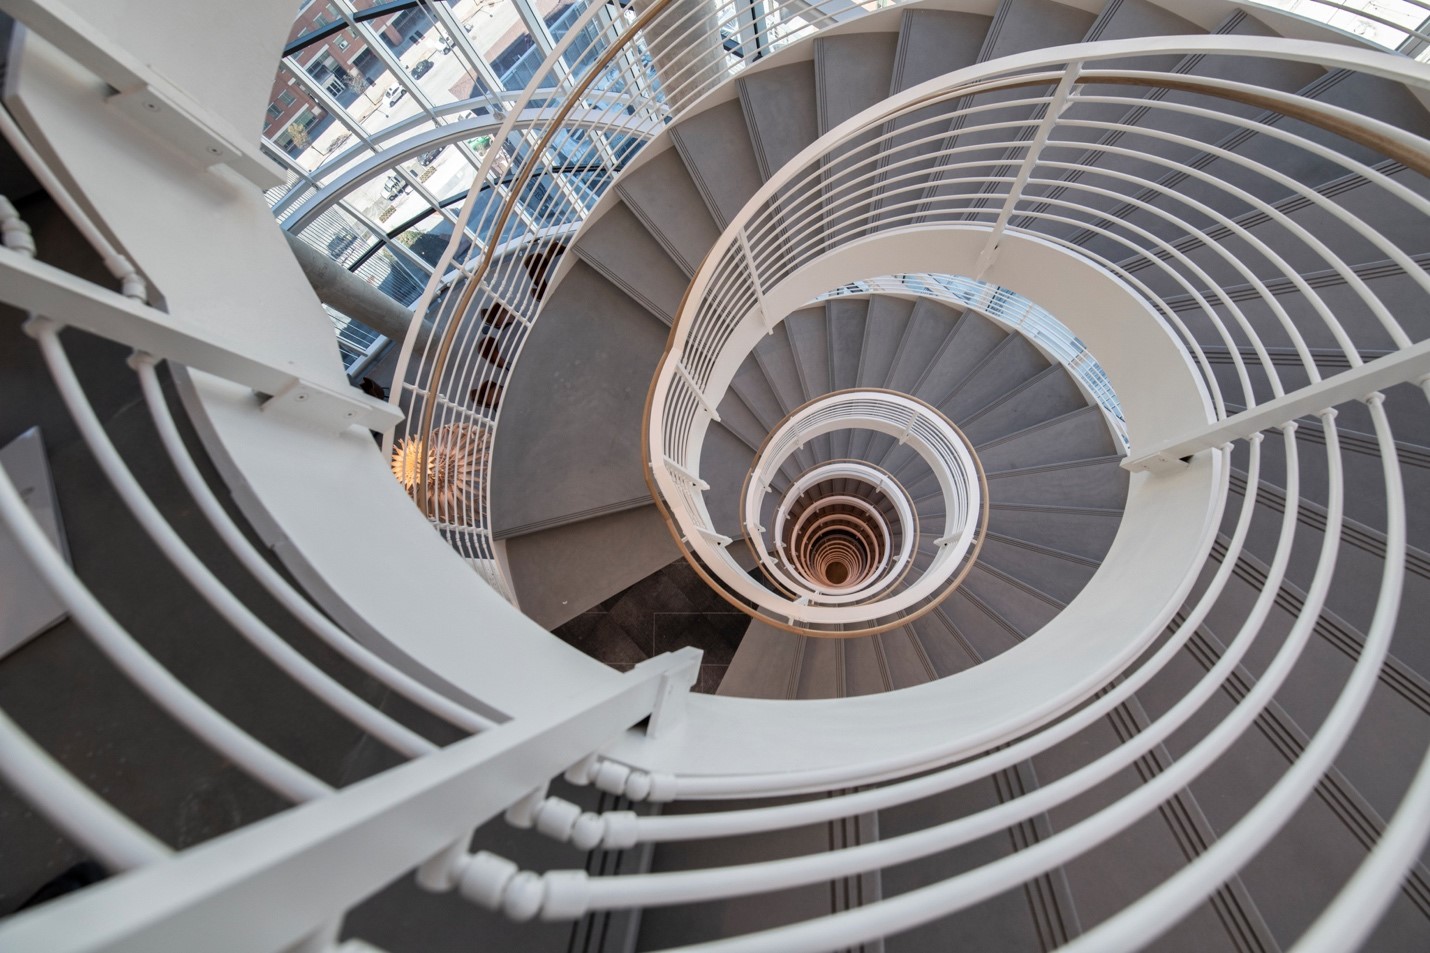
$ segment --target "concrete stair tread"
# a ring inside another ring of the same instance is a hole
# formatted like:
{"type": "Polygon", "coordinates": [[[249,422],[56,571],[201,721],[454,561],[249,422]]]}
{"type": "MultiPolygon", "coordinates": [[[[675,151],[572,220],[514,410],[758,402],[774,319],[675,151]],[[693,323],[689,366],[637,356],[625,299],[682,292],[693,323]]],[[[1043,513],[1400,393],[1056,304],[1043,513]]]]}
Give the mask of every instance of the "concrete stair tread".
{"type": "MultiPolygon", "coordinates": [[[[1052,365],[1046,370],[1011,389],[1001,397],[965,419],[961,425],[964,434],[981,452],[984,447],[992,449],[1014,439],[1017,435],[1044,426],[1048,426],[1070,414],[1100,409],[1088,403],[1082,391],[1062,365],[1052,365]]],[[[1115,449],[1109,436],[1107,453],[1115,449]]]]}
{"type": "Polygon", "coordinates": [[[668,149],[621,177],[614,186],[631,210],[652,233],[687,275],[693,275],[700,262],[718,238],[719,231],[700,197],[700,192],[676,149],[668,149]]]}
{"type": "Polygon", "coordinates": [[[744,114],[738,101],[732,99],[684,120],[671,131],[671,136],[688,171],[718,227],[723,229],[761,184],[762,178],[745,122],[744,114]]]}
{"type": "Polygon", "coordinates": [[[627,294],[647,308],[666,325],[672,322],[688,284],[688,277],[636,215],[623,202],[617,202],[584,230],[574,249],[579,256],[627,294]]]}
{"type": "MultiPolygon", "coordinates": [[[[1010,433],[998,440],[985,443],[976,447],[981,462],[987,470],[1001,471],[1060,463],[1093,455],[1111,455],[1118,451],[1101,408],[1092,404],[1084,406],[1010,433]]],[[[1063,382],[1068,379],[1061,368],[1053,368],[1063,382]]],[[[1027,403],[1032,406],[1039,406],[1035,396],[1030,395],[1027,403]]]]}
{"type": "Polygon", "coordinates": [[[598,511],[618,502],[648,498],[641,457],[640,431],[647,387],[646,383],[664,349],[666,330],[652,314],[583,262],[575,264],[545,304],[542,321],[534,324],[522,358],[523,373],[512,376],[502,400],[503,422],[492,453],[491,493],[494,532],[499,536],[576,513],[598,511]]]}

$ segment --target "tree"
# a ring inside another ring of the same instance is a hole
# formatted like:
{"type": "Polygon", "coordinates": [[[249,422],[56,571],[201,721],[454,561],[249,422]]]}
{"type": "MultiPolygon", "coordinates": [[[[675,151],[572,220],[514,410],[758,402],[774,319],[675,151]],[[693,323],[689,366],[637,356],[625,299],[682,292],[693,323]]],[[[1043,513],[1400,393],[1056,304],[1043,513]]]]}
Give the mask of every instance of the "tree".
{"type": "Polygon", "coordinates": [[[304,149],[308,147],[310,143],[310,139],[307,126],[299,121],[294,121],[288,125],[287,131],[293,143],[300,149],[304,149]]]}

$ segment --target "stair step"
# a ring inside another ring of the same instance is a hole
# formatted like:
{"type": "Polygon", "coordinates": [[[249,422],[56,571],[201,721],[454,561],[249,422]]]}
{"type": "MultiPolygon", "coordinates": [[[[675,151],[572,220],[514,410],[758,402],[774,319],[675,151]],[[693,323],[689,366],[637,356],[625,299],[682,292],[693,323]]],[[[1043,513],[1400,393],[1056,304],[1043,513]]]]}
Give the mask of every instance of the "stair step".
{"type": "MultiPolygon", "coordinates": [[[[980,460],[987,470],[1000,471],[1053,464],[1116,453],[1116,446],[1100,407],[1085,405],[1080,408],[1008,435],[998,440],[976,445],[980,460]]],[[[1054,367],[1060,378],[1067,379],[1060,367],[1054,367]]],[[[1037,397],[1030,394],[1027,402],[1032,405],[1037,397]]]]}
{"type": "MultiPolygon", "coordinates": [[[[857,386],[859,369],[869,304],[867,300],[854,298],[834,298],[826,302],[826,334],[830,355],[830,390],[843,390],[857,386]]],[[[855,435],[851,431],[832,435],[835,452],[839,457],[850,458],[855,435]]]]}
{"type": "MultiPolygon", "coordinates": [[[[1190,56],[1174,68],[1174,72],[1254,84],[1293,92],[1314,80],[1322,72],[1311,65],[1244,57],[1210,57],[1190,56]]],[[[1224,124],[1191,115],[1138,107],[1135,114],[1130,109],[1127,117],[1140,127],[1152,130],[1174,132],[1194,140],[1214,142],[1222,138],[1229,129],[1224,124]]],[[[1076,158],[1077,164],[1145,175],[1155,181],[1165,173],[1150,163],[1136,159],[1090,152],[1076,158]]],[[[1280,35],[1253,16],[1238,12],[1228,17],[1215,31],[1218,35],[1275,37],[1280,35]]],[[[1184,161],[1194,158],[1196,151],[1161,142],[1155,145],[1158,154],[1184,161]]],[[[1120,203],[1081,192],[1077,200],[1099,209],[1115,209],[1120,203]]],[[[1035,227],[1047,232],[1071,238],[1082,233],[1075,227],[1046,223],[1035,227]]],[[[1190,104],[1198,101],[1195,95],[1170,91],[1156,98],[1167,103],[1190,104]]],[[[1255,109],[1225,103],[1221,107],[1242,116],[1255,115],[1255,109]]],[[[1070,181],[1086,177],[1080,170],[1062,175],[1070,181]]],[[[1106,133],[1098,141],[1110,142],[1120,137],[1106,133]]],[[[1121,258],[1125,252],[1111,249],[1114,260],[1121,258]]],[[[1041,188],[1029,194],[1043,194],[1041,188]]]]}
{"type": "Polygon", "coordinates": [[[845,697],[881,693],[891,688],[886,666],[882,659],[877,641],[872,637],[840,639],[843,655],[844,691],[845,697]]]}
{"type": "MultiPolygon", "coordinates": [[[[509,574],[523,613],[551,630],[682,557],[661,512],[651,503],[640,506],[506,539],[505,543],[509,574]]],[[[609,657],[601,660],[611,662],[624,659],[609,657]]]]}
{"type": "Polygon", "coordinates": [[[751,450],[757,449],[767,432],[760,420],[751,410],[739,393],[732,387],[726,394],[717,407],[723,425],[731,432],[739,436],[742,442],[751,450]]]}
{"type": "Polygon", "coordinates": [[[1099,561],[1110,547],[1120,525],[1121,509],[1090,509],[1037,505],[1012,505],[995,503],[990,509],[988,528],[990,532],[1099,561]]]}
{"type": "Polygon", "coordinates": [[[1070,602],[1085,586],[1097,569],[1091,560],[1024,543],[1005,537],[988,534],[979,556],[979,566],[995,569],[1049,596],[1063,604],[1070,602]]]}
{"type": "Polygon", "coordinates": [[[799,636],[803,639],[801,659],[795,698],[804,699],[824,699],[841,697],[843,693],[842,662],[842,651],[838,639],[799,636]]]}
{"type": "Polygon", "coordinates": [[[902,626],[873,636],[877,640],[887,668],[889,681],[893,689],[905,688],[931,681],[937,675],[918,641],[917,636],[909,626],[902,626]]]}
{"type": "Polygon", "coordinates": [[[941,613],[953,629],[960,633],[981,659],[986,660],[994,657],[1017,645],[1021,640],[1017,632],[983,607],[971,594],[965,583],[944,600],[936,611],[941,613]]]}
{"type": "Polygon", "coordinates": [[[752,698],[783,699],[794,697],[797,681],[796,673],[802,650],[801,643],[804,637],[778,629],[762,621],[752,619],[717,691],[717,695],[752,698]]]}
{"type": "MultiPolygon", "coordinates": [[[[1019,53],[1080,42],[1094,22],[1094,15],[1078,8],[1051,0],[1001,0],[979,54],[980,63],[1019,53]]],[[[934,186],[924,193],[925,204],[939,203],[941,207],[980,207],[996,199],[997,192],[1006,191],[1007,185],[988,186],[990,199],[968,201],[949,197],[969,191],[968,183],[957,181],[934,186]]],[[[1033,131],[1031,126],[1022,132],[1006,129],[977,133],[957,133],[945,141],[944,146],[963,147],[1017,138],[1032,139],[1033,131]]],[[[985,106],[1027,98],[1038,91],[1024,87],[960,98],[959,105],[985,106]]],[[[978,124],[1034,118],[1030,107],[1020,106],[979,112],[969,122],[978,124]]],[[[944,158],[941,164],[961,160],[944,158]]]]}
{"type": "Polygon", "coordinates": [[[1014,578],[981,561],[976,563],[959,591],[980,603],[985,612],[991,613],[1000,624],[1017,632],[1020,641],[1032,635],[1054,618],[1060,610],[1061,603],[1030,584],[1014,578]]]}
{"type": "MultiPolygon", "coordinates": [[[[822,134],[888,96],[899,37],[895,32],[868,32],[815,39],[814,59],[819,99],[819,130],[822,134]]],[[[826,206],[833,210],[824,226],[828,235],[839,236],[851,228],[857,228],[868,218],[868,198],[858,198],[860,178],[875,173],[878,163],[877,132],[869,131],[852,138],[829,151],[823,161],[826,206]]]]}
{"type": "Polygon", "coordinates": [[[815,68],[811,60],[746,74],[736,81],[762,181],[767,180],[790,160],[818,137],[818,96],[816,90],[815,68]]]}
{"type": "Polygon", "coordinates": [[[890,372],[883,386],[902,393],[912,393],[954,329],[959,314],[956,310],[940,303],[921,298],[915,302],[890,372]]]}
{"type": "Polygon", "coordinates": [[[924,614],[913,622],[912,626],[919,636],[919,640],[938,677],[944,677],[972,667],[981,660],[970,644],[949,623],[945,616],[935,611],[924,614]]]}
{"type": "Polygon", "coordinates": [[[739,513],[741,492],[745,479],[753,464],[754,452],[746,443],[722,424],[712,422],[705,436],[698,473],[711,487],[704,495],[713,530],[738,540],[743,532],[739,522],[739,513]]]}
{"type": "Polygon", "coordinates": [[[684,120],[671,130],[671,136],[690,175],[720,229],[725,228],[763,182],[739,100],[729,100],[684,120]]]}
{"type": "Polygon", "coordinates": [[[1047,369],[1050,363],[1036,347],[1021,335],[1009,335],[980,365],[959,384],[950,397],[940,405],[940,409],[956,424],[970,418],[1006,394],[1047,369]]]}
{"type": "MultiPolygon", "coordinates": [[[[801,310],[790,315],[783,323],[795,362],[802,394],[809,401],[831,392],[828,331],[825,309],[821,307],[801,310]]],[[[836,437],[843,441],[845,434],[826,434],[811,440],[817,458],[822,461],[832,460],[841,454],[834,453],[833,442],[836,437]]]]}
{"type": "Polygon", "coordinates": [[[966,311],[958,319],[953,332],[924,373],[914,394],[937,407],[946,401],[955,388],[971,375],[1008,336],[1008,332],[997,324],[971,311],[966,311]]]}
{"type": "Polygon", "coordinates": [[[703,258],[718,238],[719,231],[677,150],[668,148],[620,178],[615,187],[625,202],[687,275],[693,276],[703,258]]]}
{"type": "MultiPolygon", "coordinates": [[[[905,12],[902,20],[894,74],[890,92],[896,93],[976,62],[992,22],[990,16],[963,12],[912,9],[905,12]]],[[[913,161],[916,155],[926,156],[938,147],[937,132],[949,129],[948,120],[921,126],[908,132],[898,131],[950,112],[955,106],[947,103],[924,108],[885,125],[883,132],[894,136],[889,141],[891,150],[898,150],[899,160],[909,162],[897,170],[897,176],[911,175],[914,182],[931,168],[931,159],[913,161]],[[911,142],[933,136],[932,141],[922,146],[910,147],[911,142]]],[[[888,163],[881,159],[881,167],[888,163]]],[[[881,199],[881,206],[889,204],[881,199]]]]}
{"type": "Polygon", "coordinates": [[[597,220],[587,226],[574,248],[578,255],[629,296],[643,305],[668,326],[672,323],[689,282],[687,274],[667,253],[641,220],[623,202],[617,202],[597,220]]]}
{"type": "MultiPolygon", "coordinates": [[[[992,449],[1022,432],[1059,419],[1068,414],[1091,410],[1101,416],[1101,409],[1087,404],[1082,391],[1062,365],[1055,364],[963,421],[959,426],[976,447],[992,449]]],[[[1099,452],[1112,453],[1116,448],[1109,433],[1107,445],[1099,452]]],[[[1092,446],[1102,446],[1096,440],[1092,446]]]]}
{"type": "Polygon", "coordinates": [[[1128,473],[1120,467],[1120,457],[1110,456],[1053,465],[986,473],[991,501],[998,503],[1028,503],[1046,505],[1120,509],[1125,503],[1128,473]]]}
{"type": "Polygon", "coordinates": [[[542,319],[533,325],[522,356],[522,373],[513,376],[501,401],[504,427],[499,429],[492,455],[491,490],[493,530],[499,536],[576,513],[597,512],[624,501],[649,499],[641,457],[641,429],[648,381],[665,347],[666,329],[653,315],[582,261],[577,261],[545,304],[542,319]]]}

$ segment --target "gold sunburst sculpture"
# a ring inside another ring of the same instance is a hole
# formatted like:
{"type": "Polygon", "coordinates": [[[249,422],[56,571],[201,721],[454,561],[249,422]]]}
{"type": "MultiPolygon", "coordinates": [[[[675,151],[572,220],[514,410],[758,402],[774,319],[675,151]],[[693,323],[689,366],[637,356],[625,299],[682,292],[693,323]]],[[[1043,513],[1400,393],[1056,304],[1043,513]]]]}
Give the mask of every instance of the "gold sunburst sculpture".
{"type": "Polygon", "coordinates": [[[421,438],[414,436],[405,437],[395,445],[390,463],[393,474],[417,503],[422,504],[418,487],[425,468],[426,498],[424,510],[427,516],[449,523],[463,523],[475,516],[480,520],[482,512],[481,476],[488,464],[489,440],[486,428],[468,424],[448,424],[433,431],[425,456],[421,438]]]}

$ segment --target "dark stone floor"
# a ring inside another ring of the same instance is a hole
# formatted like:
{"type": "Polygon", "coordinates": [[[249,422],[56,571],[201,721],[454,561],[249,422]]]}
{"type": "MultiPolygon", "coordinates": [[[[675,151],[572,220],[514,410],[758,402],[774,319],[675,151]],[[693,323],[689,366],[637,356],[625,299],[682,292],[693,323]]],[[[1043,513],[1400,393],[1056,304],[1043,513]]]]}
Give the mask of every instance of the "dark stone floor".
{"type": "Polygon", "coordinates": [[[557,636],[591,656],[619,670],[627,670],[639,661],[689,645],[705,652],[695,691],[714,694],[750,622],[750,618],[722,600],[682,558],[553,630],[557,636]]]}

